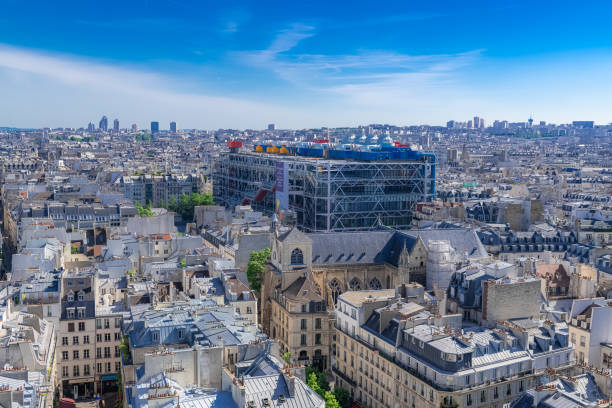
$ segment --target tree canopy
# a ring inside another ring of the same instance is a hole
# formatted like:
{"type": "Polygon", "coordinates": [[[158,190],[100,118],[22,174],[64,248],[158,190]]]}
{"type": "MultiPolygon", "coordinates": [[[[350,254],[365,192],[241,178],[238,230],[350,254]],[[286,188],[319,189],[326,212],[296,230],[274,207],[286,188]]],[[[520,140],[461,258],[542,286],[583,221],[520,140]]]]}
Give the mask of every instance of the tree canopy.
{"type": "Polygon", "coordinates": [[[154,216],[151,203],[150,203],[145,207],[144,207],[137,201],[134,202],[134,203],[140,217],[150,217],[154,216]]]}
{"type": "Polygon", "coordinates": [[[265,269],[264,265],[268,261],[270,254],[270,248],[265,249],[251,252],[250,259],[247,268],[247,278],[252,289],[259,293],[260,291],[265,269]]]}
{"type": "Polygon", "coordinates": [[[194,216],[194,206],[214,205],[214,201],[212,195],[208,193],[201,194],[197,193],[193,193],[190,195],[184,193],[178,201],[174,196],[171,196],[167,205],[167,209],[175,212],[181,215],[186,221],[192,221],[194,216]]]}

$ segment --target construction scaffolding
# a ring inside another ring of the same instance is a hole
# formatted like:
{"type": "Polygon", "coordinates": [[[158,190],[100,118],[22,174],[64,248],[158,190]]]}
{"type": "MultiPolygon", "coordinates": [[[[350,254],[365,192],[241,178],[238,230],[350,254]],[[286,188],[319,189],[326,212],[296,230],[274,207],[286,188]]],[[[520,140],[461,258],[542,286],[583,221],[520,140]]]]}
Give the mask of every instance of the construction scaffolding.
{"type": "Polygon", "coordinates": [[[378,228],[380,224],[396,228],[410,228],[415,203],[432,201],[435,197],[435,155],[411,152],[412,160],[374,160],[334,159],[303,156],[298,154],[284,155],[234,150],[221,155],[215,166],[213,176],[213,194],[217,202],[230,207],[241,204],[251,204],[254,209],[269,214],[275,212],[276,204],[275,194],[278,161],[286,163],[288,173],[288,208],[295,213],[297,225],[307,232],[370,230],[378,228]]]}

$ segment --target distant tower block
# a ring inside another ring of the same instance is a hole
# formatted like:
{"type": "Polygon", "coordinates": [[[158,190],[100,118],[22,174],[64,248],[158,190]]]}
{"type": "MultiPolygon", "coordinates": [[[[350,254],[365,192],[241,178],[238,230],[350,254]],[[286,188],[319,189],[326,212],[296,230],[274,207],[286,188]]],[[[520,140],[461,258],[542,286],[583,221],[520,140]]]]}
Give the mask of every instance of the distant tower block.
{"type": "Polygon", "coordinates": [[[448,288],[452,274],[455,272],[455,266],[453,252],[454,252],[448,240],[430,240],[428,243],[428,259],[426,265],[426,286],[428,291],[437,288],[444,291],[448,288]]]}

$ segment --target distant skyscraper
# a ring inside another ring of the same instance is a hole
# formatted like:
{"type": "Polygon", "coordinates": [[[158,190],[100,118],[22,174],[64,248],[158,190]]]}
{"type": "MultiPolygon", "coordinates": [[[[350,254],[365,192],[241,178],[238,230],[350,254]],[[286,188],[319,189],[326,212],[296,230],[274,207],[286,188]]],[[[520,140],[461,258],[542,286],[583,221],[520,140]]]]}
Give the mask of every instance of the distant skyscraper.
{"type": "Polygon", "coordinates": [[[474,116],[472,124],[473,124],[473,128],[479,128],[480,124],[480,118],[478,116],[474,116]]]}
{"type": "Polygon", "coordinates": [[[108,118],[105,116],[103,116],[100,121],[99,124],[99,129],[106,131],[108,130],[108,118]]]}
{"type": "Polygon", "coordinates": [[[175,133],[176,133],[176,122],[172,121],[171,123],[170,121],[170,132],[175,133]]]}
{"type": "Polygon", "coordinates": [[[136,124],[132,124],[131,127],[132,132],[134,132],[138,131],[138,125],[136,124]]]}
{"type": "Polygon", "coordinates": [[[94,123],[90,122],[88,125],[87,130],[91,132],[95,130],[95,126],[94,123]]]}
{"type": "Polygon", "coordinates": [[[152,121],[151,124],[151,132],[152,134],[159,133],[159,122],[155,121],[152,121]]]}
{"type": "Polygon", "coordinates": [[[573,121],[572,124],[574,127],[583,128],[593,128],[594,126],[594,121],[573,121]]]}
{"type": "Polygon", "coordinates": [[[269,124],[268,124],[267,128],[270,132],[271,131],[275,130],[275,124],[273,123],[269,124]]]}
{"type": "Polygon", "coordinates": [[[448,121],[446,125],[447,125],[447,128],[454,128],[455,126],[455,121],[453,120],[449,120],[451,121],[448,121]]]}
{"type": "Polygon", "coordinates": [[[473,125],[473,121],[471,120],[470,119],[467,123],[467,128],[470,129],[474,127],[473,125]]]}
{"type": "Polygon", "coordinates": [[[479,123],[478,127],[482,129],[486,128],[485,127],[485,122],[483,118],[479,118],[479,123]]]}
{"type": "Polygon", "coordinates": [[[118,119],[114,119],[113,125],[113,129],[115,132],[119,132],[119,121],[118,119]]]}

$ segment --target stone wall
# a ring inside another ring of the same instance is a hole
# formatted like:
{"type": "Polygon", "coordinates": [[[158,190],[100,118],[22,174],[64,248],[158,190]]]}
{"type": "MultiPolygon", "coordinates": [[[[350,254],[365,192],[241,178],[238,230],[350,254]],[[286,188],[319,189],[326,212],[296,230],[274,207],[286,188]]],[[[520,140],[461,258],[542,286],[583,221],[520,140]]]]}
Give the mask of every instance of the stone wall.
{"type": "Polygon", "coordinates": [[[484,282],[483,293],[483,324],[492,327],[496,322],[510,319],[538,317],[540,309],[541,290],[540,285],[540,279],[530,279],[528,280],[520,280],[507,283],[490,281],[484,282]]]}

